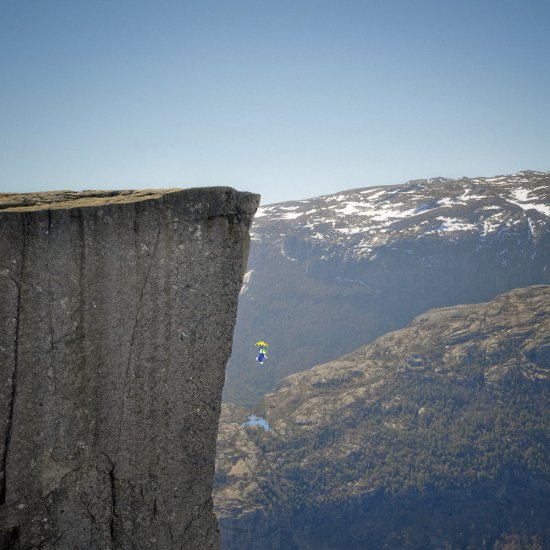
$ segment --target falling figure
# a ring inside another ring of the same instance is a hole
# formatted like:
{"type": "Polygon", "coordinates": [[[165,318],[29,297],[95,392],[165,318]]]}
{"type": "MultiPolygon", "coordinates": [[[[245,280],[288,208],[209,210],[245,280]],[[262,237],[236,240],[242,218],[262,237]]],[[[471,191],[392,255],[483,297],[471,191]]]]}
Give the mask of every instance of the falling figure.
{"type": "Polygon", "coordinates": [[[259,364],[263,364],[264,360],[267,356],[267,347],[269,347],[267,343],[263,341],[260,341],[255,344],[258,348],[258,355],[257,360],[259,364]]]}

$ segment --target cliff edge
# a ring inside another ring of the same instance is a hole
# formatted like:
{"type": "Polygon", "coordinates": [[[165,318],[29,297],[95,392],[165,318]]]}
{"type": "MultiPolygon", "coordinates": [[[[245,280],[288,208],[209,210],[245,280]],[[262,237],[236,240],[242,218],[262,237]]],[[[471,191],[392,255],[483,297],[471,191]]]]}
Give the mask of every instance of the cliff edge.
{"type": "Polygon", "coordinates": [[[0,548],[86,549],[219,548],[219,536],[211,498],[217,430],[226,362],[230,356],[238,297],[249,249],[248,230],[260,197],[223,187],[173,190],[0,194],[0,548]]]}

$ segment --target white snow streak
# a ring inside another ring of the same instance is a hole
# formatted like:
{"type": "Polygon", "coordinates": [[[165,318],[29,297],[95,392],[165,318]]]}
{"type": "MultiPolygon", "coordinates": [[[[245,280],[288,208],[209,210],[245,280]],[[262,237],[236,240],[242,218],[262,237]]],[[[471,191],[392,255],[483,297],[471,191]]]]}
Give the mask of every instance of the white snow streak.
{"type": "Polygon", "coordinates": [[[457,218],[449,218],[441,216],[435,219],[442,221],[441,225],[437,229],[437,231],[445,232],[456,231],[466,231],[473,230],[477,228],[476,224],[473,224],[459,221],[457,218]]]}
{"type": "Polygon", "coordinates": [[[520,207],[526,211],[532,209],[536,210],[547,216],[550,216],[550,206],[542,204],[534,203],[529,203],[525,201],[532,200],[530,196],[531,192],[526,189],[521,188],[512,190],[512,195],[516,200],[507,199],[509,200],[507,201],[520,207]]]}
{"type": "Polygon", "coordinates": [[[245,293],[248,289],[248,284],[252,275],[253,274],[255,270],[253,269],[246,272],[243,278],[243,284],[240,293],[241,295],[245,293]]]}
{"type": "Polygon", "coordinates": [[[304,213],[293,213],[290,212],[283,214],[279,217],[270,218],[273,220],[292,219],[294,219],[304,215],[304,213]]]}

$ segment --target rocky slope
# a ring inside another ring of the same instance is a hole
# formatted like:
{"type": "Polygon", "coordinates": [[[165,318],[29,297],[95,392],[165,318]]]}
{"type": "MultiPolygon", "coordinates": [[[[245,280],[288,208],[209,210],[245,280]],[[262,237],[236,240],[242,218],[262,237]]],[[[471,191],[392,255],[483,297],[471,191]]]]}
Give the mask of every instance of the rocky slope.
{"type": "Polygon", "coordinates": [[[547,548],[550,544],[550,462],[550,286],[535,286],[508,292],[487,303],[431,310],[415,319],[407,328],[388,334],[346,356],[286,378],[274,393],[267,395],[254,412],[268,424],[244,425],[250,411],[224,404],[219,434],[215,502],[222,532],[222,547],[227,550],[236,549],[473,548],[547,548]]]}
{"type": "Polygon", "coordinates": [[[226,188],[0,195],[0,549],[121,549],[218,548],[219,536],[211,499],[217,429],[225,365],[230,353],[237,301],[248,254],[248,228],[260,197],[226,188]]]}
{"type": "Polygon", "coordinates": [[[308,200],[282,203],[259,208],[254,221],[249,266],[240,300],[233,353],[229,365],[223,400],[251,406],[265,393],[272,390],[282,377],[348,353],[390,330],[401,328],[429,308],[484,301],[513,288],[550,282],[550,173],[522,172],[516,175],[454,180],[442,178],[412,181],[400,185],[352,190],[308,200]],[[254,361],[254,342],[262,338],[271,344],[269,359],[260,371],[254,361]]]}

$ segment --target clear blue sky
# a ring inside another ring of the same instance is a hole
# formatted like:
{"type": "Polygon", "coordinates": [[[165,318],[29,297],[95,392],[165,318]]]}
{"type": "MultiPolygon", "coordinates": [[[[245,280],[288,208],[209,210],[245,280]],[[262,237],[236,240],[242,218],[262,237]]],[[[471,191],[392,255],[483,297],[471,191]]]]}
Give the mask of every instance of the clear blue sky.
{"type": "Polygon", "coordinates": [[[441,175],[451,177],[503,174],[525,169],[550,170],[550,0],[312,0],[172,0],[0,0],[0,191],[224,185],[262,193],[264,203],[308,197],[355,187],[403,182],[409,179],[441,175]]]}

